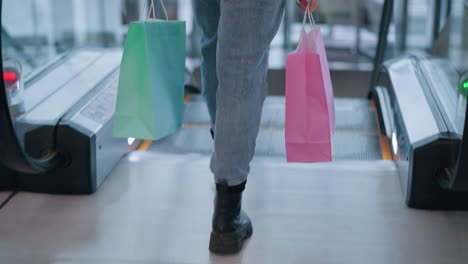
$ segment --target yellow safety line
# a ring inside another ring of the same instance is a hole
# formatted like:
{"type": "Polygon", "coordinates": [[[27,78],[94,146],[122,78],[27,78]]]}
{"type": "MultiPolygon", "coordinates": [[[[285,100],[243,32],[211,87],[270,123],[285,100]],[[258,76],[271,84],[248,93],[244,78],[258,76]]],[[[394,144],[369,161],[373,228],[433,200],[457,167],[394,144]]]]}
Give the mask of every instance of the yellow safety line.
{"type": "Polygon", "coordinates": [[[375,101],[371,101],[371,107],[374,111],[375,115],[375,120],[377,125],[379,137],[380,148],[383,160],[393,160],[393,156],[392,155],[389,141],[387,137],[383,134],[381,130],[380,125],[377,114],[377,107],[375,101]]]}
{"type": "Polygon", "coordinates": [[[138,148],[139,151],[146,151],[151,145],[153,141],[149,140],[145,140],[138,148]]]}
{"type": "MultiPolygon", "coordinates": [[[[144,141],[143,141],[141,145],[138,148],[139,151],[144,151],[148,150],[148,149],[151,145],[154,142],[150,140],[146,140],[144,141]]],[[[191,95],[186,95],[184,98],[184,103],[186,103],[191,99],[191,95]]]]}
{"type": "Polygon", "coordinates": [[[391,150],[388,138],[385,136],[381,134],[379,135],[380,141],[381,151],[383,159],[384,160],[393,160],[392,153],[391,155],[391,150]]]}

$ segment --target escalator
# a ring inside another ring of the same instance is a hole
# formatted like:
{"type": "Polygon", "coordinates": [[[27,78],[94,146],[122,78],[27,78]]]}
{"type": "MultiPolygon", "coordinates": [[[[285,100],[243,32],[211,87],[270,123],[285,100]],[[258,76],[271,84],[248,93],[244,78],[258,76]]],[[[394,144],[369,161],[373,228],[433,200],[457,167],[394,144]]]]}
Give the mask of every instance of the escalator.
{"type": "MultiPolygon", "coordinates": [[[[28,160],[21,162],[12,158],[13,152],[3,153],[6,167],[18,173],[12,178],[7,182],[15,182],[15,188],[26,191],[79,194],[95,192],[115,165],[129,150],[128,140],[116,139],[111,136],[113,110],[114,112],[117,89],[118,71],[122,50],[81,50],[63,55],[45,67],[27,76],[24,82],[24,106],[21,112],[13,116],[11,105],[8,109],[13,118],[13,124],[18,144],[28,160]],[[35,166],[35,162],[40,162],[43,166],[35,166]]],[[[14,142],[14,138],[7,141],[14,142]]]]}
{"type": "MultiPolygon", "coordinates": [[[[453,65],[452,60],[417,54],[404,54],[388,57],[389,42],[387,38],[393,10],[393,1],[387,0],[383,13],[374,73],[369,100],[365,98],[336,98],[337,130],[333,144],[333,160],[354,162],[368,161],[362,171],[377,169],[380,160],[392,160],[398,168],[407,205],[414,208],[437,209],[468,209],[467,138],[466,122],[466,95],[463,91],[466,81],[466,65],[453,65]]],[[[137,147],[140,142],[132,139],[114,139],[111,134],[121,51],[119,48],[81,47],[62,54],[46,65],[36,69],[15,82],[24,86],[22,107],[20,111],[12,111],[11,98],[6,87],[1,87],[0,98],[0,191],[8,190],[60,194],[88,194],[96,192],[123,156],[137,147]]],[[[161,155],[187,156],[193,154],[209,156],[213,147],[209,134],[209,117],[202,99],[199,95],[190,95],[184,109],[184,128],[175,134],[152,144],[149,151],[161,155]]],[[[257,144],[256,157],[280,160],[285,157],[284,136],[284,96],[269,96],[266,100],[257,144]]],[[[7,58],[3,47],[7,44],[2,34],[2,63],[7,58]]]]}
{"type": "Polygon", "coordinates": [[[467,176],[462,170],[467,162],[463,157],[466,150],[463,145],[466,140],[465,119],[467,109],[466,94],[462,87],[466,77],[462,74],[467,68],[456,69],[446,60],[423,56],[408,55],[384,63],[377,86],[373,94],[379,108],[379,118],[380,124],[384,129],[385,136],[391,140],[392,154],[399,171],[403,190],[406,198],[406,202],[410,207],[430,209],[468,209],[467,187],[465,180],[467,176]]]}

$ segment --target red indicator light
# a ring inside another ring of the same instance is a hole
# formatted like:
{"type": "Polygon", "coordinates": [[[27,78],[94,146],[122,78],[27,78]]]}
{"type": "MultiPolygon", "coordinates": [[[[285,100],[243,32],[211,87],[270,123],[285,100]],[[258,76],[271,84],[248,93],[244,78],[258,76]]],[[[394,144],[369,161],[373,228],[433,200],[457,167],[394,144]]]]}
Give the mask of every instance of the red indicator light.
{"type": "Polygon", "coordinates": [[[16,73],[14,72],[4,72],[3,75],[3,80],[9,82],[14,82],[18,81],[18,77],[16,73]]]}
{"type": "Polygon", "coordinates": [[[3,75],[3,80],[7,82],[14,82],[18,81],[18,74],[17,76],[16,72],[4,72],[3,75]]]}
{"type": "Polygon", "coordinates": [[[17,84],[18,80],[18,76],[16,72],[4,72],[3,75],[3,79],[5,83],[6,87],[6,89],[8,92],[14,89],[16,84],[17,84]]]}

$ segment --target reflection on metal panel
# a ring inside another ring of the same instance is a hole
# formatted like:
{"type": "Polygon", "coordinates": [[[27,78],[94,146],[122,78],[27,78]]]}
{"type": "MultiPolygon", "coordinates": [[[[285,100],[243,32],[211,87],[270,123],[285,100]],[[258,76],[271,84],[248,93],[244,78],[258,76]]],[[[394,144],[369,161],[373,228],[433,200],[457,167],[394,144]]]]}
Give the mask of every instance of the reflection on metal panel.
{"type": "Polygon", "coordinates": [[[415,142],[426,139],[438,134],[439,129],[433,115],[430,107],[426,99],[423,89],[408,89],[408,87],[420,87],[421,84],[417,77],[416,71],[412,62],[408,59],[404,60],[401,60],[393,64],[389,68],[389,72],[395,92],[396,99],[400,106],[400,107],[408,109],[401,109],[402,118],[408,130],[412,132],[409,136],[408,134],[410,142],[415,142]],[[424,120],[425,126],[420,126],[422,120],[424,120]]]}
{"type": "MultiPolygon", "coordinates": [[[[55,86],[56,90],[48,97],[47,104],[40,104],[21,118],[21,121],[30,123],[55,124],[61,116],[65,114],[66,110],[94,88],[101,82],[103,77],[110,74],[117,68],[120,63],[121,57],[121,51],[114,51],[112,52],[106,52],[100,57],[84,69],[79,69],[74,76],[67,76],[69,80],[62,80],[61,86],[55,86]]],[[[41,88],[48,87],[47,83],[41,83],[41,86],[35,87],[33,88],[35,93],[42,93],[41,88]]],[[[54,75],[48,74],[47,79],[49,85],[54,85],[53,79],[54,75]]],[[[77,64],[73,63],[70,67],[77,64]]]]}

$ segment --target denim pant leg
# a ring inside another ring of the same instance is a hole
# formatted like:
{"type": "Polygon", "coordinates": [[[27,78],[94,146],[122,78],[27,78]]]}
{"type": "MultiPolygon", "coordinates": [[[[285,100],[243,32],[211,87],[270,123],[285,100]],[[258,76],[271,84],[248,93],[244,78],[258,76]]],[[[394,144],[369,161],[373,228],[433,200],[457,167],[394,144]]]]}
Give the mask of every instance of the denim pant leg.
{"type": "Polygon", "coordinates": [[[284,12],[285,0],[220,0],[220,8],[221,14],[218,33],[217,68],[218,82],[216,120],[215,147],[211,162],[211,169],[214,174],[217,183],[224,183],[230,186],[237,185],[246,180],[250,170],[250,163],[253,157],[261,118],[263,103],[267,93],[268,50],[272,40],[277,32],[284,12]]]}
{"type": "Polygon", "coordinates": [[[200,27],[202,32],[201,40],[202,58],[201,72],[202,82],[202,94],[207,104],[208,110],[210,115],[212,128],[214,128],[214,123],[216,119],[216,93],[218,85],[218,81],[216,71],[216,56],[218,37],[218,25],[220,17],[220,9],[219,0],[193,0],[193,5],[197,23],[200,27]]]}

